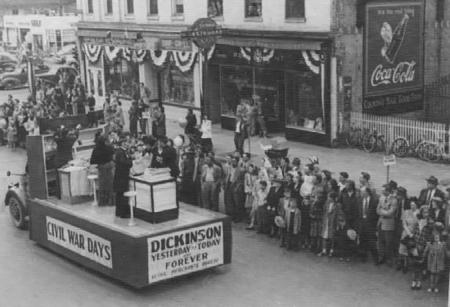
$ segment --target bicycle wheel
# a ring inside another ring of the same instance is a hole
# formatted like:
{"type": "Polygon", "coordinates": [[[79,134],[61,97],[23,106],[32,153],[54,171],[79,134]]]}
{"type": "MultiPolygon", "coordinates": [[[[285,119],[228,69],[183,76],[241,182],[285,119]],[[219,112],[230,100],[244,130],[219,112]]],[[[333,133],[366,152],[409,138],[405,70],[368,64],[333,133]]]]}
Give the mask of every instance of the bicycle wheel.
{"type": "Polygon", "coordinates": [[[378,136],[376,144],[376,151],[380,152],[384,152],[385,154],[389,154],[389,153],[386,147],[385,141],[383,136],[378,136]]]}
{"type": "Polygon", "coordinates": [[[359,131],[351,130],[346,136],[346,142],[348,146],[353,147],[357,147],[358,145],[359,136],[360,132],[359,131]]]}
{"type": "Polygon", "coordinates": [[[393,154],[394,154],[398,157],[406,157],[408,153],[409,144],[408,140],[402,137],[398,137],[400,138],[396,138],[393,143],[391,149],[393,154]]]}
{"type": "Polygon", "coordinates": [[[375,151],[377,143],[377,138],[376,136],[372,134],[368,134],[363,137],[362,144],[364,151],[371,153],[375,151]]]}
{"type": "Polygon", "coordinates": [[[439,161],[442,155],[440,149],[438,145],[433,143],[426,143],[424,146],[422,156],[423,154],[423,160],[430,162],[435,162],[439,161]]]}

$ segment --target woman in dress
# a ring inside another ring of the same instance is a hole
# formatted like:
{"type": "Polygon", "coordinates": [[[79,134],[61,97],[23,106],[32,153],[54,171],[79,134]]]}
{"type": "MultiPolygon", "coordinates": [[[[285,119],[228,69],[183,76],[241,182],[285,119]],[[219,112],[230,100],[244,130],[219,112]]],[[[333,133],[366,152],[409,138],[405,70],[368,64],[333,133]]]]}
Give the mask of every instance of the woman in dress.
{"type": "Polygon", "coordinates": [[[328,195],[328,199],[325,203],[324,208],[322,220],[322,231],[321,235],[322,239],[322,251],[317,256],[323,256],[327,254],[327,250],[329,256],[333,256],[333,246],[330,246],[333,239],[336,228],[338,214],[341,214],[340,206],[338,202],[338,194],[334,192],[330,192],[328,195]]]}
{"type": "Polygon", "coordinates": [[[414,242],[414,234],[419,226],[418,222],[418,217],[419,211],[417,205],[414,201],[410,201],[409,208],[405,208],[402,214],[401,219],[403,230],[401,235],[398,253],[399,257],[398,266],[397,270],[403,269],[403,272],[406,273],[408,269],[408,258],[411,253],[412,245],[408,242],[414,242]]]}

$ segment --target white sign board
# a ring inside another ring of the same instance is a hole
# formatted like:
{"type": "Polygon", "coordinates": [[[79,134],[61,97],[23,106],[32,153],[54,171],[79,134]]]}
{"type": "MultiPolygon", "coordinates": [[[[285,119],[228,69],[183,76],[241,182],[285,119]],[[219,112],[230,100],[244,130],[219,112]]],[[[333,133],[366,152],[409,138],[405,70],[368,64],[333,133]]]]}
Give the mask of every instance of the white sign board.
{"type": "Polygon", "coordinates": [[[383,158],[383,162],[384,166],[392,166],[396,164],[396,156],[394,155],[387,155],[389,156],[384,156],[383,158]]]}
{"type": "Polygon", "coordinates": [[[71,225],[47,216],[46,218],[47,240],[89,259],[112,269],[112,251],[110,242],[98,236],[71,225]]]}
{"type": "Polygon", "coordinates": [[[148,238],[148,251],[149,255],[148,259],[149,279],[149,283],[152,283],[212,267],[220,265],[224,263],[223,255],[224,249],[223,243],[224,237],[222,221],[215,223],[166,234],[159,236],[148,238]]]}

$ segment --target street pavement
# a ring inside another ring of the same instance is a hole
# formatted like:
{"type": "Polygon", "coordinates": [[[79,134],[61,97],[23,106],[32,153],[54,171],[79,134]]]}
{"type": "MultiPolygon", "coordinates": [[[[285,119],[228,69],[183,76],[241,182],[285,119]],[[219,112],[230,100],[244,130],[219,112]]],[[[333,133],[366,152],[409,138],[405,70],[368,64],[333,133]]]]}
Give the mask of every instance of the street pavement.
{"type": "MultiPolygon", "coordinates": [[[[377,267],[370,263],[351,262],[343,263],[333,258],[320,258],[306,251],[290,252],[280,248],[277,240],[244,230],[244,224],[233,224],[233,259],[231,264],[224,267],[194,274],[159,284],[137,291],[84,268],[37,245],[28,239],[28,232],[15,229],[10,222],[7,212],[1,205],[0,213],[0,306],[23,307],[33,306],[37,307],[58,306],[70,307],[135,306],[447,306],[447,283],[443,284],[441,293],[437,294],[409,290],[410,276],[385,266],[377,267]]],[[[385,182],[385,169],[382,164],[382,155],[365,153],[355,149],[332,149],[300,143],[289,143],[291,157],[298,156],[304,161],[312,155],[319,157],[321,167],[337,173],[344,170],[349,172],[350,176],[357,179],[361,170],[370,172],[377,187],[385,182]]],[[[414,159],[401,159],[392,170],[392,178],[408,189],[414,196],[425,184],[424,178],[432,174],[441,179],[450,177],[449,166],[425,163],[414,159]]],[[[7,170],[18,172],[23,170],[25,163],[25,154],[23,150],[12,151],[5,147],[0,147],[0,195],[4,195],[7,180],[5,176],[7,170]]],[[[230,152],[233,148],[232,133],[214,126],[213,133],[217,153],[230,152]]],[[[168,123],[169,136],[174,136],[183,131],[174,123],[168,123]]],[[[252,153],[263,155],[256,137],[252,142],[252,153]]],[[[0,103],[4,100],[0,92],[0,103]]]]}

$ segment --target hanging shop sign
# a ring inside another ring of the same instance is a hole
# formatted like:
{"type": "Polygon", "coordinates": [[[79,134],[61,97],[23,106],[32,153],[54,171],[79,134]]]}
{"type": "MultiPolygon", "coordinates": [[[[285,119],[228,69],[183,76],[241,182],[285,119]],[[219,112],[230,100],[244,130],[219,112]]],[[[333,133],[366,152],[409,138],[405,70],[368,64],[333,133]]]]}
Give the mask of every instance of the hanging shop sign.
{"type": "Polygon", "coordinates": [[[148,238],[148,261],[149,283],[152,283],[216,266],[220,265],[224,263],[224,235],[223,222],[218,222],[154,237],[148,238]]]}
{"type": "Polygon", "coordinates": [[[423,100],[423,52],[424,48],[423,35],[423,2],[409,2],[395,1],[397,2],[367,4],[366,11],[365,52],[365,76],[363,110],[370,113],[385,114],[414,111],[422,108],[423,100]]]}
{"type": "Polygon", "coordinates": [[[198,48],[203,49],[208,49],[214,46],[217,40],[222,34],[222,29],[213,19],[209,18],[200,18],[192,25],[188,31],[182,32],[182,37],[190,39],[196,44],[198,48]]]}

